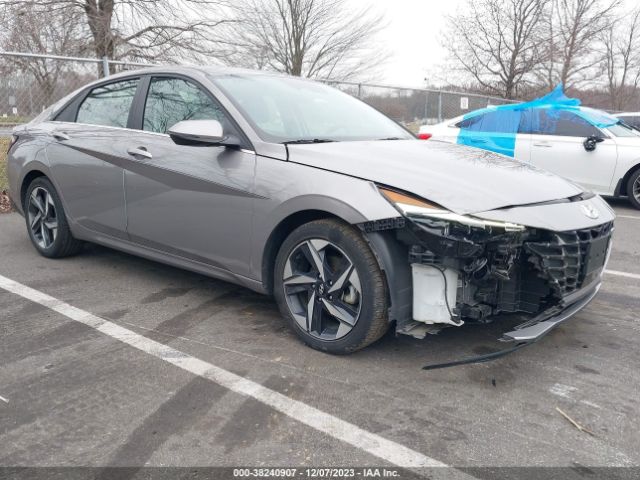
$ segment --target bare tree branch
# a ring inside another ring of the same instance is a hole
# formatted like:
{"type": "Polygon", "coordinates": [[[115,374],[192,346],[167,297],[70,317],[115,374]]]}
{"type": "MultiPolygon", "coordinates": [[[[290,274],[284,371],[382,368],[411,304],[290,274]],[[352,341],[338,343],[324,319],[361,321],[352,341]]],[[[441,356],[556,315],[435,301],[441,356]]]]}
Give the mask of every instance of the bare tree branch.
{"type": "Polygon", "coordinates": [[[219,40],[228,46],[230,63],[253,68],[268,69],[293,75],[320,78],[343,79],[366,75],[371,76],[373,71],[385,60],[385,55],[375,43],[376,36],[384,27],[383,17],[371,13],[370,9],[350,10],[345,0],[239,0],[233,9],[239,22],[230,27],[219,40]]]}
{"type": "Polygon", "coordinates": [[[509,98],[513,98],[518,95],[518,89],[529,84],[533,81],[531,73],[543,60],[541,48],[543,18],[547,11],[550,0],[467,0],[464,9],[448,19],[448,30],[443,43],[461,71],[470,76],[486,91],[509,98]]]}
{"type": "Polygon", "coordinates": [[[621,110],[628,106],[638,96],[638,87],[640,83],[640,8],[637,8],[624,18],[610,25],[608,29],[601,34],[605,52],[601,67],[606,76],[611,108],[615,110],[621,110]]]}
{"type": "Polygon", "coordinates": [[[601,64],[603,55],[600,42],[603,32],[607,31],[613,24],[615,20],[615,13],[621,4],[621,0],[553,0],[551,13],[546,20],[550,45],[552,49],[547,56],[549,60],[546,66],[547,74],[547,86],[551,87],[558,83],[563,83],[565,88],[578,87],[586,81],[592,81],[598,76],[597,65],[601,64]]]}
{"type": "Polygon", "coordinates": [[[81,14],[83,30],[79,36],[98,59],[105,56],[111,59],[169,61],[200,60],[204,57],[218,57],[220,53],[213,38],[216,29],[230,21],[231,13],[227,0],[21,0],[0,0],[0,9],[17,8],[28,8],[50,23],[50,16],[54,16],[61,12],[65,14],[71,13],[77,18],[81,14]]]}

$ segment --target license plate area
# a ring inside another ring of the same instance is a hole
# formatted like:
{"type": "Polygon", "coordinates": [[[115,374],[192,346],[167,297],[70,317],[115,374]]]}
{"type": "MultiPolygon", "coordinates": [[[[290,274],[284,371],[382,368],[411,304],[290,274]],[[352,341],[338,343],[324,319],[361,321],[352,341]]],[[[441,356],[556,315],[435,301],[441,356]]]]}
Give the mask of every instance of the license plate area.
{"type": "Polygon", "coordinates": [[[606,237],[599,238],[590,243],[588,247],[585,259],[584,276],[587,277],[591,274],[602,269],[605,265],[610,238],[609,236],[604,236],[606,237]]]}

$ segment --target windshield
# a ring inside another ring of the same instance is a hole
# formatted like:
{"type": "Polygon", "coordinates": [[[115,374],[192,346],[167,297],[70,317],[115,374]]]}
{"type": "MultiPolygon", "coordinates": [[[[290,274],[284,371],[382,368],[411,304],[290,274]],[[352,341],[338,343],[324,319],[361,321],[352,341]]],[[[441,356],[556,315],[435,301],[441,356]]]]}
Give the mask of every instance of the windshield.
{"type": "Polygon", "coordinates": [[[302,79],[264,75],[227,75],[213,78],[214,82],[219,86],[242,113],[263,140],[276,143],[291,142],[375,140],[382,139],[409,139],[414,137],[395,122],[373,108],[349,95],[322,84],[302,79]]]}
{"type": "Polygon", "coordinates": [[[619,137],[640,137],[640,132],[632,127],[621,121],[620,121],[614,125],[609,126],[608,129],[614,136],[619,137]]]}

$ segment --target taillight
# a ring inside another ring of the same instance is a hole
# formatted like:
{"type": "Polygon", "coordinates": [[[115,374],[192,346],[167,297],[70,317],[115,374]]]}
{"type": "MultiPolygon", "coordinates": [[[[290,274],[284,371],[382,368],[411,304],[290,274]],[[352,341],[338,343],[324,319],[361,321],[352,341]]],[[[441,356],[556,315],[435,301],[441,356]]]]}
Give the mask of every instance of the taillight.
{"type": "Polygon", "coordinates": [[[430,139],[432,136],[432,134],[428,133],[419,133],[418,136],[419,139],[426,140],[430,139]]]}

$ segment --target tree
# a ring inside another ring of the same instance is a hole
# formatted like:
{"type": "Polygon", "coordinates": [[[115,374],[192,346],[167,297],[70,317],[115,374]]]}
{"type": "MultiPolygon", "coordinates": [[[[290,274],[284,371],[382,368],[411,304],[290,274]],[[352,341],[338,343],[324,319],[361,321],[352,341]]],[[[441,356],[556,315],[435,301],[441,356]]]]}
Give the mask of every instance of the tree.
{"type": "MultiPolygon", "coordinates": [[[[0,33],[0,47],[6,50],[24,52],[45,52],[56,55],[77,55],[81,53],[84,47],[81,37],[81,28],[82,20],[76,12],[67,10],[58,10],[49,14],[46,22],[42,22],[42,17],[32,4],[24,4],[5,10],[3,16],[8,27],[0,33]]],[[[60,77],[64,73],[67,66],[64,62],[50,61],[42,58],[8,57],[6,61],[13,71],[17,70],[32,74],[39,87],[39,103],[49,104],[53,96],[60,77]]]]}
{"type": "Polygon", "coordinates": [[[348,9],[345,0],[238,0],[235,10],[238,20],[221,40],[229,47],[231,61],[235,64],[253,68],[268,69],[292,75],[340,80],[368,73],[382,62],[385,56],[374,42],[376,36],[384,26],[381,16],[372,13],[370,8],[355,10],[348,9]]]}
{"type": "Polygon", "coordinates": [[[611,108],[615,110],[622,110],[632,102],[637,96],[637,92],[640,81],[640,8],[636,8],[625,18],[611,25],[603,34],[602,42],[605,48],[605,54],[602,63],[602,68],[606,75],[607,83],[607,88],[609,95],[611,108]]]}
{"type": "Polygon", "coordinates": [[[602,54],[598,43],[603,33],[610,29],[615,20],[615,13],[622,0],[552,0],[553,2],[547,22],[551,48],[548,57],[549,61],[548,88],[560,82],[567,88],[578,86],[585,80],[591,80],[598,74],[594,67],[600,64],[602,60],[602,54]]]}
{"type": "Polygon", "coordinates": [[[215,52],[215,46],[211,39],[214,29],[229,21],[224,13],[226,0],[27,0],[0,0],[0,6],[7,8],[14,8],[27,5],[49,24],[51,15],[56,15],[60,12],[69,12],[82,16],[85,36],[95,56],[101,58],[105,56],[111,59],[178,60],[187,57],[195,58],[201,55],[209,55],[215,52]]]}
{"type": "Polygon", "coordinates": [[[465,75],[469,75],[486,91],[511,99],[517,96],[518,90],[529,84],[533,79],[530,73],[542,63],[543,20],[550,0],[467,0],[465,7],[455,15],[448,18],[448,30],[443,44],[458,67],[465,75]]]}

